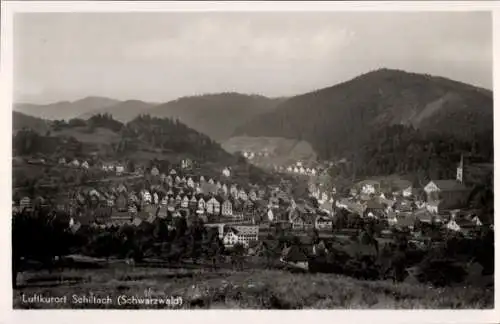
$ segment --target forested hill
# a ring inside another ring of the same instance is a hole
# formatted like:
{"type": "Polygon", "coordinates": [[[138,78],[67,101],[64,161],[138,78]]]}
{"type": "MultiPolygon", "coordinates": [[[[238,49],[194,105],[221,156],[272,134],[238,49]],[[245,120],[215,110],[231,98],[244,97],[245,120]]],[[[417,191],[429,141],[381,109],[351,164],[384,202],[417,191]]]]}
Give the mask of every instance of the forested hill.
{"type": "Polygon", "coordinates": [[[147,112],[153,116],[160,117],[178,118],[182,122],[194,129],[209,136],[214,140],[221,141],[230,137],[236,128],[249,121],[253,118],[259,115],[273,110],[283,99],[273,99],[257,95],[248,95],[236,93],[221,93],[219,94],[209,94],[196,96],[184,97],[154,107],[147,112]]]}
{"type": "Polygon", "coordinates": [[[63,145],[69,139],[73,142],[83,144],[78,146],[82,151],[74,154],[84,156],[97,148],[105,148],[105,152],[115,158],[125,158],[129,157],[140,158],[141,154],[146,155],[176,155],[214,161],[219,160],[236,159],[207,136],[192,129],[177,120],[152,117],[148,115],[140,115],[127,124],[121,123],[108,114],[97,114],[87,120],[73,119],[67,122],[61,120],[46,123],[50,126],[48,132],[42,134],[32,130],[18,131],[14,139],[14,153],[25,155],[40,153],[48,154],[63,153],[66,149],[63,145]],[[90,148],[86,153],[85,147],[90,148]]]}
{"type": "Polygon", "coordinates": [[[128,100],[126,101],[122,101],[110,106],[105,107],[96,111],[87,112],[79,116],[78,118],[83,119],[87,119],[97,114],[110,114],[115,119],[123,123],[126,123],[132,120],[136,117],[142,114],[147,113],[147,110],[155,106],[155,103],[151,103],[145,102],[138,100],[128,100]]]}
{"type": "Polygon", "coordinates": [[[101,109],[117,104],[120,101],[104,97],[91,96],[75,101],[62,101],[54,103],[39,105],[40,104],[20,103],[15,103],[12,110],[32,116],[50,120],[56,120],[60,119],[67,120],[71,119],[83,114],[93,112],[97,113],[101,109]]]}
{"type": "Polygon", "coordinates": [[[13,111],[12,120],[13,120],[12,127],[14,132],[24,129],[30,129],[42,134],[45,134],[49,129],[49,124],[46,120],[39,118],[27,115],[19,112],[13,111]]]}
{"type": "Polygon", "coordinates": [[[141,115],[126,124],[113,119],[110,114],[98,114],[87,120],[73,119],[68,122],[62,121],[55,121],[51,123],[49,132],[39,133],[30,129],[20,130],[13,135],[13,155],[30,158],[34,156],[42,157],[51,163],[56,163],[60,158],[64,158],[68,161],[74,158],[83,159],[93,162],[104,161],[120,161],[132,171],[131,165],[150,165],[154,163],[162,166],[173,164],[178,165],[182,159],[190,158],[195,163],[194,167],[199,169],[206,175],[212,177],[219,175],[223,168],[230,167],[233,180],[239,183],[264,183],[277,181],[277,177],[249,164],[245,159],[231,154],[222,149],[220,144],[199,132],[174,119],[152,117],[148,115],[141,115]]]}
{"type": "MultiPolygon", "coordinates": [[[[407,160],[407,152],[393,145],[391,138],[379,135],[388,127],[394,125],[404,125],[396,131],[404,138],[417,138],[413,146],[419,146],[417,150],[424,151],[431,142],[437,141],[434,146],[446,145],[450,151],[455,142],[461,147],[474,147],[476,153],[488,159],[492,158],[493,116],[493,99],[490,91],[440,77],[412,73],[396,70],[382,69],[359,76],[351,80],[335,86],[293,97],[283,102],[271,112],[258,116],[253,120],[235,131],[235,135],[262,136],[272,136],[306,140],[313,145],[320,158],[333,160],[356,155],[359,165],[367,163],[366,159],[380,153],[391,155],[397,164],[407,160]]],[[[393,165],[385,168],[385,172],[395,172],[400,166],[393,165]]],[[[404,168],[413,171],[414,167],[409,164],[404,168]]],[[[404,144],[408,145],[413,142],[409,140],[404,144]]],[[[372,170],[367,173],[377,172],[379,170],[372,170]]]]}
{"type": "Polygon", "coordinates": [[[221,161],[235,160],[236,158],[222,149],[220,145],[204,134],[200,133],[175,119],[152,117],[148,115],[141,115],[125,125],[121,132],[123,138],[116,148],[118,153],[124,153],[128,155],[133,155],[136,150],[141,146],[141,143],[145,143],[152,148],[157,151],[181,153],[186,154],[198,160],[215,161],[221,161]]]}

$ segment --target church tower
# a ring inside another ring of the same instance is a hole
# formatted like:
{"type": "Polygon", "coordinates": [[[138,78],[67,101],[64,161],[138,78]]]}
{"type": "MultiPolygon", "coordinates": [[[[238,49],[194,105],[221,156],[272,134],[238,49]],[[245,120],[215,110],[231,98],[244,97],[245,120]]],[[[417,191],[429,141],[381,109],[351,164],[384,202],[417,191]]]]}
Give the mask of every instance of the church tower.
{"type": "Polygon", "coordinates": [[[456,180],[461,183],[463,183],[463,153],[461,156],[460,163],[457,168],[456,180]]]}

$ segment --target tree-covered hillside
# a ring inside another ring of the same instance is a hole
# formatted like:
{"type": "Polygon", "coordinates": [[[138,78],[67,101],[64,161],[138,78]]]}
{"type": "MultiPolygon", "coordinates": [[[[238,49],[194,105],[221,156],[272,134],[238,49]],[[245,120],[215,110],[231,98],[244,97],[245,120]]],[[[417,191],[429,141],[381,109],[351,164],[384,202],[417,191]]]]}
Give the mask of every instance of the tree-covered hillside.
{"type": "Polygon", "coordinates": [[[403,170],[414,172],[427,165],[416,161],[422,161],[431,156],[427,152],[430,146],[448,147],[441,153],[445,161],[455,160],[458,153],[471,151],[491,162],[493,147],[493,101],[492,92],[443,78],[394,70],[383,69],[362,75],[352,80],[332,87],[293,97],[282,103],[272,112],[260,115],[251,122],[237,129],[235,134],[253,136],[273,136],[305,140],[313,145],[320,158],[333,160],[356,157],[360,172],[364,168],[364,172],[370,174],[399,172],[403,170]],[[418,156],[417,160],[407,151],[411,150],[418,156]],[[393,135],[401,139],[394,143],[393,135]]]}

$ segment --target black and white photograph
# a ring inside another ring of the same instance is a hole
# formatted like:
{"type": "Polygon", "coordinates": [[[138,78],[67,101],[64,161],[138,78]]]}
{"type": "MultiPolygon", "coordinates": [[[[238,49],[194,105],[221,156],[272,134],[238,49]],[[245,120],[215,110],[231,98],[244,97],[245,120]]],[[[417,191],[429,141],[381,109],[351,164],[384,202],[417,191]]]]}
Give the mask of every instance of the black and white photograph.
{"type": "Polygon", "coordinates": [[[180,1],[175,10],[14,12],[10,19],[12,51],[11,117],[12,159],[10,238],[13,310],[51,309],[260,310],[417,310],[494,310],[494,196],[493,11],[484,10],[437,11],[283,10],[248,10],[183,10],[180,1]]]}

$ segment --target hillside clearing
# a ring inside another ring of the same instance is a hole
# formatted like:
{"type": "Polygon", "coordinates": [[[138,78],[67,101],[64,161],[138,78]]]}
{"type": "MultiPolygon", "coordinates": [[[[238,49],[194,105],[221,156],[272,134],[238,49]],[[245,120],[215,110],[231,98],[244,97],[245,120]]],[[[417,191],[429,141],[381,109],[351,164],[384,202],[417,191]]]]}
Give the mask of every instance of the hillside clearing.
{"type": "Polygon", "coordinates": [[[64,129],[53,133],[54,136],[64,136],[73,137],[80,142],[85,143],[99,144],[103,144],[118,143],[121,139],[120,134],[116,133],[111,130],[104,128],[99,127],[95,129],[92,133],[85,132],[85,128],[80,128],[64,129]]]}

